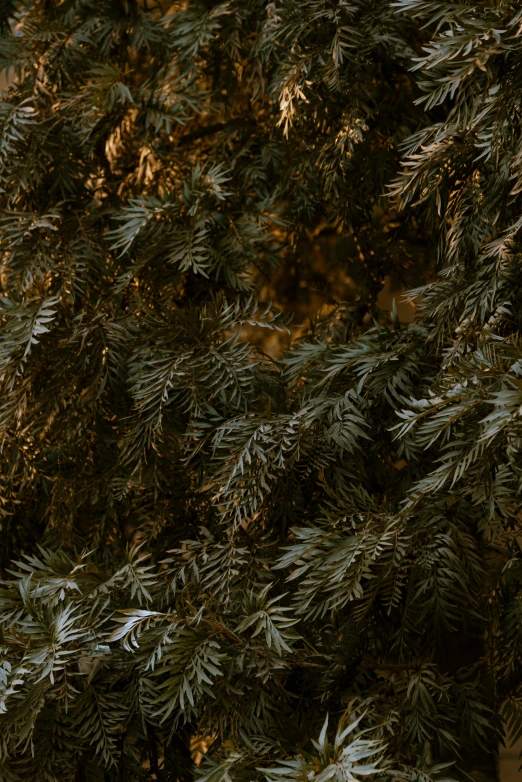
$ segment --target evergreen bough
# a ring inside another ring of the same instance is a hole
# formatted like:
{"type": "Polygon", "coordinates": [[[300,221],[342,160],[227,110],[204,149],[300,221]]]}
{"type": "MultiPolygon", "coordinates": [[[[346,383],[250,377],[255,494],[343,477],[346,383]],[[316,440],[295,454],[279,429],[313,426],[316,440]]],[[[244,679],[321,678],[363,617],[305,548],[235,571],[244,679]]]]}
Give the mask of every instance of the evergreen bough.
{"type": "Polygon", "coordinates": [[[2,582],[0,592],[0,782],[133,782],[143,780],[219,782],[399,780],[494,779],[496,750],[505,730],[514,739],[522,735],[522,337],[522,127],[522,8],[510,0],[435,2],[424,0],[199,0],[161,4],[155,0],[1,0],[0,66],[10,81],[0,104],[0,493],[2,582]],[[262,350],[261,329],[293,332],[287,311],[257,298],[262,282],[293,263],[301,247],[330,230],[359,262],[359,297],[330,305],[277,361],[262,350]],[[425,281],[411,292],[418,317],[409,325],[379,310],[379,292],[389,275],[407,287],[419,264],[425,281]]]}

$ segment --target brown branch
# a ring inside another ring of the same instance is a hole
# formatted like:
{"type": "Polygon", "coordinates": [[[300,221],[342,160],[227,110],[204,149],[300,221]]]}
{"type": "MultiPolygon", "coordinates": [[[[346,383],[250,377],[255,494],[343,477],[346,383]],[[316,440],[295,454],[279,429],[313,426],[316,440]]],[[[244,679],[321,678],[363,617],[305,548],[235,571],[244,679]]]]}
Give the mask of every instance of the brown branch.
{"type": "Polygon", "coordinates": [[[225,123],[219,122],[206,126],[185,134],[178,139],[178,146],[180,146],[216,133],[225,128],[225,123]]]}
{"type": "Polygon", "coordinates": [[[224,122],[218,122],[210,124],[193,131],[187,133],[181,136],[178,140],[178,146],[181,146],[196,140],[207,137],[227,128],[235,127],[244,128],[251,128],[255,127],[255,122],[251,120],[249,121],[241,118],[237,118],[224,122]]]}

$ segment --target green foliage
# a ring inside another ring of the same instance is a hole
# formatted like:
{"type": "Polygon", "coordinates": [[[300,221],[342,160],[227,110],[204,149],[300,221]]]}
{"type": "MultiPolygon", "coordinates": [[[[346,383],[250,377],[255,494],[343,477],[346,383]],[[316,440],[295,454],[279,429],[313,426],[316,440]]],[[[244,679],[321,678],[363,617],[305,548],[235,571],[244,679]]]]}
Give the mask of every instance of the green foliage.
{"type": "Polygon", "coordinates": [[[239,0],[160,3],[155,0],[5,0],[0,5],[0,64],[11,80],[0,101],[0,551],[0,782],[138,782],[255,782],[265,780],[444,782],[481,771],[492,779],[504,722],[513,739],[522,736],[521,532],[522,448],[521,98],[520,5],[509,0],[450,3],[419,0],[239,0]],[[262,291],[306,262],[303,248],[334,236],[340,270],[358,281],[352,300],[331,299],[297,335],[283,294],[270,304],[262,291]],[[386,314],[379,296],[388,277],[407,288],[417,305],[414,323],[401,322],[395,305],[386,314]],[[280,339],[281,353],[265,350],[268,331],[280,339]],[[437,244],[437,270],[428,263],[437,244]]]}

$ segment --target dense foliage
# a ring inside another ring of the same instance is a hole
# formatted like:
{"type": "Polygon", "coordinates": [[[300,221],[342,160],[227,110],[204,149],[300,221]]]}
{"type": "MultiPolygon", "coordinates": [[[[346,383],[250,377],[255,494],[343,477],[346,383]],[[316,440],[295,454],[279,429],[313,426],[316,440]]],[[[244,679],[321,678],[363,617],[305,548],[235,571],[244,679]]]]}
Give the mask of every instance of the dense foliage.
{"type": "Polygon", "coordinates": [[[0,592],[0,782],[107,782],[144,780],[217,782],[394,780],[495,779],[495,752],[504,732],[522,734],[522,574],[520,497],[522,492],[522,119],[522,7],[513,0],[434,2],[430,0],[199,0],[161,4],[152,0],[1,0],[0,66],[10,78],[0,104],[0,497],[2,582],[0,592]],[[330,248],[317,317],[298,333],[289,316],[292,289],[308,291],[310,248],[324,239],[330,248]],[[379,295],[387,278],[413,290],[417,316],[411,324],[381,310],[379,295]],[[281,354],[264,349],[267,331],[280,335],[281,354]]]}

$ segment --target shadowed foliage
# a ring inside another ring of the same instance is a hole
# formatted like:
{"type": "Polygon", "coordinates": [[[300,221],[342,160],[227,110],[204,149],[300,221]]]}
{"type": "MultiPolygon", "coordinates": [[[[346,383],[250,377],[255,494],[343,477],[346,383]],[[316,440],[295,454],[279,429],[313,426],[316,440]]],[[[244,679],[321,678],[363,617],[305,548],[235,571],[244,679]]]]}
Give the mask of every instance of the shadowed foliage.
{"type": "Polygon", "coordinates": [[[154,0],[4,0],[0,4],[0,67],[10,79],[0,105],[0,782],[187,782],[312,782],[494,780],[498,742],[522,736],[522,576],[520,499],[522,487],[522,275],[520,239],[522,177],[520,3],[503,0],[455,3],[423,0],[242,0],[160,3],[154,0]],[[412,304],[385,305],[384,292],[407,290],[412,304]]]}

